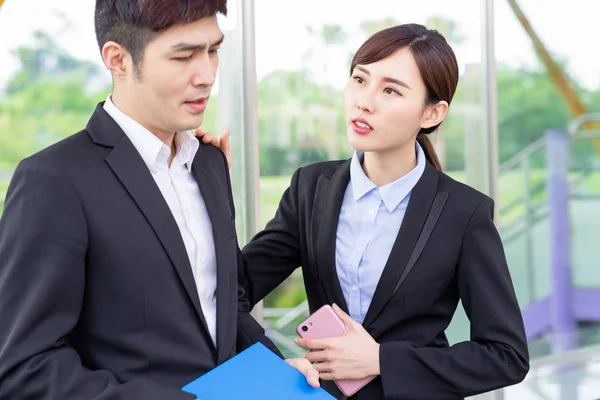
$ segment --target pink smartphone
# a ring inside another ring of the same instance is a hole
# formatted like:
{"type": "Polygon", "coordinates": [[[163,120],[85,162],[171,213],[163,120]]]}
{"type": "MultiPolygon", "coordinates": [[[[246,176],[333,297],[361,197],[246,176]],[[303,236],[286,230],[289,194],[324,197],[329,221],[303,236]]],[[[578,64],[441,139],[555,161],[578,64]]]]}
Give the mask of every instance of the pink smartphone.
{"type": "MultiPolygon", "coordinates": [[[[346,328],[343,322],[337,315],[330,305],[324,305],[312,314],[305,320],[296,327],[296,332],[300,337],[310,339],[318,339],[343,336],[346,332],[346,328]]],[[[355,380],[340,380],[334,381],[342,393],[347,397],[352,396],[367,384],[372,381],[375,377],[373,376],[355,380]]]]}

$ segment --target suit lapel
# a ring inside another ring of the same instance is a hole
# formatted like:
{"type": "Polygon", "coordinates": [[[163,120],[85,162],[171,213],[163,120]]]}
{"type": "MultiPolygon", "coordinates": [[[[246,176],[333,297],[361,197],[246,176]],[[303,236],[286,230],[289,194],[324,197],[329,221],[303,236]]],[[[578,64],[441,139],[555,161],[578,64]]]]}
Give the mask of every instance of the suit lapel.
{"type": "Polygon", "coordinates": [[[136,203],[154,231],[176,271],[186,292],[192,303],[201,322],[207,341],[212,343],[200,302],[190,263],[180,231],[169,208],[146,165],[138,152],[120,127],[104,109],[104,102],[100,102],[96,108],[86,127],[88,133],[95,144],[112,149],[105,160],[116,176],[136,203]]]}
{"type": "Polygon", "coordinates": [[[314,243],[316,250],[316,262],[319,275],[324,285],[328,288],[326,294],[330,303],[335,303],[348,313],[348,310],[336,270],[336,261],[335,257],[337,229],[343,198],[350,179],[350,161],[348,160],[338,168],[330,179],[321,175],[317,184],[316,192],[317,196],[314,203],[313,220],[313,235],[316,239],[314,243]]]}
{"type": "Polygon", "coordinates": [[[105,160],[134,200],[152,227],[173,264],[186,291],[208,335],[205,318],[203,314],[189,260],[181,234],[170,210],[145,164],[133,145],[127,137],[123,137],[114,147],[105,160]]]}
{"type": "Polygon", "coordinates": [[[235,329],[231,325],[233,317],[237,318],[237,252],[228,248],[228,242],[231,234],[235,234],[233,211],[229,204],[229,194],[226,190],[228,182],[219,182],[219,178],[224,179],[228,176],[224,173],[220,178],[215,171],[216,166],[211,164],[209,155],[206,146],[201,143],[192,166],[192,172],[199,186],[211,222],[216,256],[217,290],[216,288],[217,308],[216,318],[217,326],[217,338],[218,364],[229,358],[227,343],[235,339],[235,329]]]}
{"type": "Polygon", "coordinates": [[[379,281],[363,323],[366,328],[371,324],[392,296],[404,272],[408,273],[407,265],[425,223],[437,191],[438,173],[428,162],[422,177],[413,188],[406,212],[399,231],[379,281]]]}
{"type": "Polygon", "coordinates": [[[426,220],[423,228],[407,264],[390,297],[392,297],[397,291],[415,265],[423,250],[435,226],[444,206],[448,196],[448,192],[437,193],[426,220]]]}

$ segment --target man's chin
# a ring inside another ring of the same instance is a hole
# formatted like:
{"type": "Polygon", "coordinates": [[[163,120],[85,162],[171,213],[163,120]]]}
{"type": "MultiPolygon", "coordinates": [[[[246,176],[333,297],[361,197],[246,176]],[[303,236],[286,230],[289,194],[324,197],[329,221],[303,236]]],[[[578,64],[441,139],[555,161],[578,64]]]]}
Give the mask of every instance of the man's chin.
{"type": "Polygon", "coordinates": [[[180,121],[183,122],[178,125],[182,128],[178,130],[179,132],[183,131],[192,130],[192,131],[198,128],[202,125],[203,121],[203,115],[200,116],[195,118],[186,118],[185,121],[180,121]]]}

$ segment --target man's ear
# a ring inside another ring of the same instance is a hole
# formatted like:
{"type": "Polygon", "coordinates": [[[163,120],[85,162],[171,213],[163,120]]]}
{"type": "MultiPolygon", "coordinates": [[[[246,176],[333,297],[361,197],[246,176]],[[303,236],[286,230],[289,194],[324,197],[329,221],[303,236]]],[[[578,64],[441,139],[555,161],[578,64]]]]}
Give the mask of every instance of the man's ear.
{"type": "Polygon", "coordinates": [[[102,57],[105,65],[110,72],[111,72],[114,79],[126,77],[130,73],[133,68],[133,62],[130,53],[121,45],[113,41],[107,41],[102,48],[102,57]]]}
{"type": "Polygon", "coordinates": [[[449,106],[446,101],[440,101],[433,105],[427,106],[423,115],[423,119],[421,124],[421,128],[428,128],[439,125],[444,119],[447,114],[449,106]]]}

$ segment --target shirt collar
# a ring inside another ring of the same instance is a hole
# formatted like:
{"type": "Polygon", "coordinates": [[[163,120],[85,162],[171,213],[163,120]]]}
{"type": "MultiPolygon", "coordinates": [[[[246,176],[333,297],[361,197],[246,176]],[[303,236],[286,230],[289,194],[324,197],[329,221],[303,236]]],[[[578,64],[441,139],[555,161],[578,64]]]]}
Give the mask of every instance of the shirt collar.
{"type": "Polygon", "coordinates": [[[364,152],[355,152],[351,161],[350,172],[350,179],[352,187],[354,201],[358,201],[365,195],[373,190],[378,189],[380,195],[385,205],[389,212],[393,212],[400,203],[412,190],[421,177],[425,169],[426,161],[424,152],[420,145],[416,142],[417,162],[416,167],[404,176],[393,182],[378,188],[365,174],[361,164],[364,157],[364,152]]]}
{"type": "MultiPolygon", "coordinates": [[[[121,128],[132,143],[150,170],[155,171],[158,165],[166,163],[170,153],[169,147],[153,134],[132,118],[125,114],[115,106],[111,99],[111,95],[109,95],[104,104],[104,109],[115,121],[121,128]]],[[[192,164],[196,153],[199,147],[199,142],[191,131],[176,132],[174,139],[177,153],[172,163],[183,165],[191,172],[192,164]]]]}

